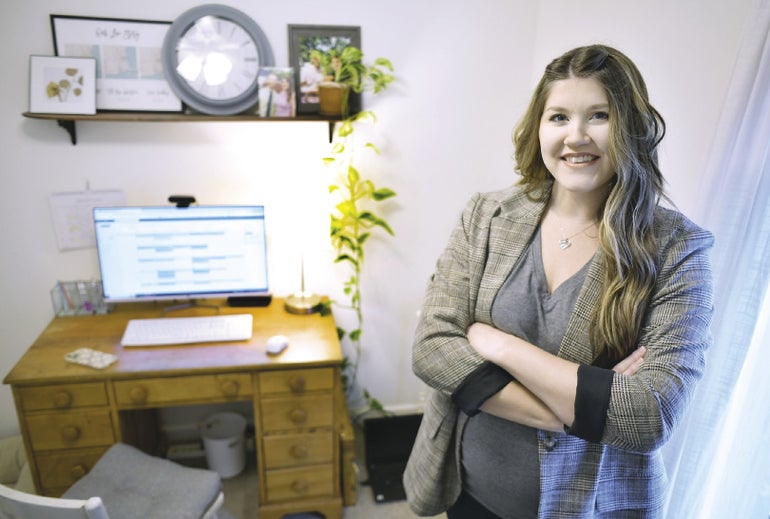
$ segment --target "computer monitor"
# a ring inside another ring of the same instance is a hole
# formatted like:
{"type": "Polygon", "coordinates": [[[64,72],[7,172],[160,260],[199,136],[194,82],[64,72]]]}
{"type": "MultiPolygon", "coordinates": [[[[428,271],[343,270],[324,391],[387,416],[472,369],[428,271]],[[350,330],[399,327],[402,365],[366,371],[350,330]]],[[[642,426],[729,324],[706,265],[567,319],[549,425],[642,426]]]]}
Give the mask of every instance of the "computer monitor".
{"type": "Polygon", "coordinates": [[[192,206],[183,208],[172,206],[138,207],[97,207],[93,211],[97,249],[105,302],[132,302],[158,300],[191,300],[211,298],[266,295],[268,291],[267,254],[264,206],[192,206]]]}

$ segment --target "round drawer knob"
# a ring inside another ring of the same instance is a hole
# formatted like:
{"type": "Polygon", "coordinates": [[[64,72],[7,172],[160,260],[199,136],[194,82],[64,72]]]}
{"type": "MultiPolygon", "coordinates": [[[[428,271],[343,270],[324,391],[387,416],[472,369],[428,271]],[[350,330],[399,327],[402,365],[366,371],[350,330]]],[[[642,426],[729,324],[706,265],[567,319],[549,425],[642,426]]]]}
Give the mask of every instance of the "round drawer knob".
{"type": "Polygon", "coordinates": [[[291,455],[296,459],[305,459],[308,455],[308,448],[304,445],[293,445],[290,450],[291,455]]]}
{"type": "Polygon", "coordinates": [[[62,428],[60,432],[62,439],[67,442],[73,442],[80,438],[80,430],[77,426],[69,425],[62,428]]]}
{"type": "Polygon", "coordinates": [[[132,402],[138,404],[142,404],[146,403],[148,397],[148,393],[147,389],[141,386],[136,386],[131,388],[129,392],[129,396],[132,402]]]}
{"type": "Polygon", "coordinates": [[[307,419],[307,414],[305,410],[299,409],[294,409],[289,413],[289,417],[292,422],[298,425],[304,423],[307,419]]]}
{"type": "Polygon", "coordinates": [[[87,473],[86,467],[82,464],[75,464],[71,469],[70,474],[73,480],[77,480],[83,477],[87,473]]]}
{"type": "Polygon", "coordinates": [[[56,392],[53,396],[53,401],[54,407],[59,408],[66,408],[71,406],[72,402],[72,394],[68,391],[62,390],[56,392]]]}
{"type": "Polygon", "coordinates": [[[289,382],[289,386],[292,392],[297,393],[305,392],[306,384],[304,377],[293,377],[289,382]]]}
{"type": "Polygon", "coordinates": [[[234,380],[225,380],[220,385],[220,390],[224,396],[237,396],[239,391],[239,383],[234,380]]]}
{"type": "Polygon", "coordinates": [[[292,490],[297,493],[303,494],[307,492],[309,488],[309,483],[305,480],[294,480],[291,485],[292,490]]]}

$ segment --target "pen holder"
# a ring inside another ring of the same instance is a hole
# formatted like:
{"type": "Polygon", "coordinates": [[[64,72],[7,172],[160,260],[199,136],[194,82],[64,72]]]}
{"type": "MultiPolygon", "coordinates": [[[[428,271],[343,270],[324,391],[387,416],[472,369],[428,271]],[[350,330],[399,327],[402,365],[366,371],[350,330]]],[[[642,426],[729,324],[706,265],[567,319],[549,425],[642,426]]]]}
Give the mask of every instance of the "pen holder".
{"type": "Polygon", "coordinates": [[[65,316],[99,314],[105,314],[109,312],[109,305],[104,302],[103,297],[101,281],[95,281],[72,281],[58,282],[50,291],[53,307],[56,316],[65,316]]]}

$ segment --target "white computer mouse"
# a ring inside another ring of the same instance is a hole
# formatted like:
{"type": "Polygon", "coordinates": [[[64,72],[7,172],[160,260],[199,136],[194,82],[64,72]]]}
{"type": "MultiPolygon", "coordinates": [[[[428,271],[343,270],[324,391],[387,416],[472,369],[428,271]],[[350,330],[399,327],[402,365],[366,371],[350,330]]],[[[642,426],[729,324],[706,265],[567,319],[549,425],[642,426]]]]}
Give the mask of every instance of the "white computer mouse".
{"type": "Polygon", "coordinates": [[[280,354],[289,344],[289,340],[286,336],[282,335],[275,335],[268,338],[266,345],[266,351],[268,354],[275,355],[280,354]]]}

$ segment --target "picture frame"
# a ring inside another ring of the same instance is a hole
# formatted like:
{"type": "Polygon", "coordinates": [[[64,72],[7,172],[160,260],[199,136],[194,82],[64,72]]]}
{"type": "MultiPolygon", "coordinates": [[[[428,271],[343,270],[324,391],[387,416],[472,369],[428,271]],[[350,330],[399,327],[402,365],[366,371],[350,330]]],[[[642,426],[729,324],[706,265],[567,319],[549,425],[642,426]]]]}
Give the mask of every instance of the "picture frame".
{"type": "Polygon", "coordinates": [[[74,58],[50,56],[31,55],[29,62],[29,112],[34,113],[65,114],[92,115],[96,114],[95,95],[95,82],[96,60],[92,58],[74,58]]]}
{"type": "MultiPolygon", "coordinates": [[[[309,54],[311,50],[327,51],[334,48],[342,49],[347,46],[354,46],[361,49],[361,26],[304,25],[290,24],[288,28],[289,54],[289,64],[295,71],[295,82],[297,94],[297,114],[318,114],[319,108],[317,89],[317,83],[322,80],[322,75],[310,61],[309,54]]],[[[360,104],[359,95],[352,93],[349,101],[352,113],[357,111],[356,106],[360,104]]]]}
{"type": "Polygon", "coordinates": [[[162,48],[165,35],[172,23],[163,21],[87,17],[51,14],[50,19],[53,37],[54,52],[57,56],[76,57],[90,57],[96,59],[96,110],[113,111],[166,112],[183,112],[182,101],[174,94],[165,78],[162,61],[162,48]]]}
{"type": "Polygon", "coordinates": [[[257,80],[259,87],[258,114],[262,117],[296,117],[296,102],[295,73],[293,67],[260,67],[257,80]]]}

